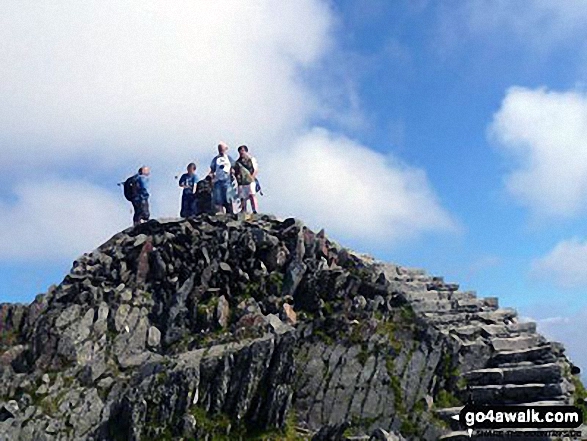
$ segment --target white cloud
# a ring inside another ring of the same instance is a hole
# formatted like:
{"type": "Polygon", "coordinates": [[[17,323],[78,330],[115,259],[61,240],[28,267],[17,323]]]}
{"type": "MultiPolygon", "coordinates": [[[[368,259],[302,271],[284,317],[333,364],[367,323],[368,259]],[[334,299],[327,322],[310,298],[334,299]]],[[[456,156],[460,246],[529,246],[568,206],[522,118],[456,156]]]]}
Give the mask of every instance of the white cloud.
{"type": "Polygon", "coordinates": [[[442,208],[431,190],[423,170],[407,166],[396,159],[373,151],[356,142],[323,129],[315,129],[297,140],[287,156],[270,157],[266,168],[271,184],[267,203],[278,212],[298,216],[301,212],[310,224],[316,227],[326,226],[338,238],[354,238],[373,242],[383,240],[389,242],[410,238],[423,232],[454,230],[455,224],[448,213],[442,208]]]}
{"type": "Polygon", "coordinates": [[[500,148],[512,161],[513,169],[506,178],[506,185],[511,194],[537,214],[558,217],[570,217],[585,211],[587,199],[587,95],[580,91],[554,92],[544,88],[536,89],[513,87],[508,90],[499,110],[494,116],[490,129],[490,135],[500,148]]]}
{"type": "Polygon", "coordinates": [[[53,179],[44,179],[40,181],[32,180],[18,186],[15,190],[15,201],[10,204],[0,204],[0,260],[11,260],[11,261],[72,258],[92,250],[115,232],[131,225],[131,215],[121,202],[115,195],[85,182],[53,179]]]}
{"type": "Polygon", "coordinates": [[[587,18],[587,0],[563,1],[539,0],[512,1],[508,0],[470,0],[465,2],[441,4],[441,21],[445,37],[455,41],[465,35],[486,37],[488,33],[496,34],[497,38],[507,40],[510,45],[516,40],[538,52],[551,50],[558,44],[568,41],[574,41],[581,43],[581,39],[586,33],[584,23],[587,18]]]}
{"type": "Polygon", "coordinates": [[[562,288],[576,288],[585,286],[587,282],[587,242],[574,238],[574,239],[563,241],[559,243],[546,255],[533,261],[531,273],[536,278],[548,281],[562,288]]]}
{"type": "Polygon", "coordinates": [[[564,343],[567,350],[566,352],[572,362],[582,369],[582,379],[587,382],[587,352],[585,349],[585,336],[587,333],[587,308],[584,308],[573,314],[562,316],[549,317],[542,319],[536,320],[538,327],[538,331],[550,339],[564,343]]]}
{"type": "Polygon", "coordinates": [[[22,236],[38,237],[37,229],[45,234],[55,254],[88,250],[130,221],[121,192],[112,195],[114,184],[143,164],[152,165],[152,214],[157,217],[177,215],[180,192],[173,178],[189,161],[197,160],[201,176],[205,173],[219,139],[235,146],[246,142],[260,161],[262,180],[268,196],[261,200],[263,210],[280,214],[291,214],[337,233],[341,237],[391,241],[425,232],[451,229],[453,222],[437,201],[423,170],[411,168],[392,158],[387,158],[336,133],[312,129],[313,122],[326,116],[330,122],[361,122],[360,100],[351,93],[355,88],[328,80],[329,75],[344,79],[344,71],[326,66],[330,57],[339,60],[343,57],[334,38],[337,20],[328,1],[304,0],[289,2],[223,0],[162,2],[157,0],[82,2],[71,0],[46,3],[10,0],[0,3],[0,100],[0,182],[7,182],[0,192],[0,202],[13,189],[19,200],[0,216],[0,228],[11,233],[1,236],[8,244],[0,259],[31,258],[49,253],[46,246],[31,246],[29,251],[18,249],[22,236]],[[86,190],[97,198],[89,198],[63,184],[51,184],[50,201],[60,201],[45,206],[44,221],[56,228],[49,229],[35,219],[29,207],[34,201],[29,186],[18,181],[33,166],[41,166],[52,174],[101,184],[86,190]],[[77,198],[84,217],[93,213],[91,233],[84,237],[75,229],[57,229],[68,217],[57,206],[75,207],[77,198]]]}
{"type": "Polygon", "coordinates": [[[0,3],[0,83],[0,124],[3,152],[0,169],[11,169],[17,163],[42,162],[52,164],[75,163],[88,158],[110,165],[142,158],[183,162],[186,155],[212,149],[218,138],[250,140],[259,145],[273,144],[281,137],[305,124],[307,118],[320,110],[321,103],[300,80],[300,71],[309,68],[323,56],[332,44],[331,32],[333,17],[325,2],[310,0],[286,2],[224,0],[215,2],[183,0],[171,2],[148,0],[81,2],[73,0],[45,3],[11,0],[0,3]]]}

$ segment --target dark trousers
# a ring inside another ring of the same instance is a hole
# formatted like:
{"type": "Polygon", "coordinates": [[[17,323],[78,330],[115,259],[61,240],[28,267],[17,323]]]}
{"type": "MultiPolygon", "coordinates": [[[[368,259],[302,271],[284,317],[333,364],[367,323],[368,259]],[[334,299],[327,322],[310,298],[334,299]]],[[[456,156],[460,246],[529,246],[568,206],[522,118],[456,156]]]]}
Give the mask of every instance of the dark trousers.
{"type": "Polygon", "coordinates": [[[146,221],[149,220],[150,216],[149,208],[149,204],[148,200],[138,200],[132,202],[134,210],[133,222],[136,224],[142,220],[146,221]]]}
{"type": "Polygon", "coordinates": [[[195,194],[183,194],[182,197],[180,216],[181,217],[185,218],[197,215],[197,208],[196,206],[197,202],[195,194]]]}

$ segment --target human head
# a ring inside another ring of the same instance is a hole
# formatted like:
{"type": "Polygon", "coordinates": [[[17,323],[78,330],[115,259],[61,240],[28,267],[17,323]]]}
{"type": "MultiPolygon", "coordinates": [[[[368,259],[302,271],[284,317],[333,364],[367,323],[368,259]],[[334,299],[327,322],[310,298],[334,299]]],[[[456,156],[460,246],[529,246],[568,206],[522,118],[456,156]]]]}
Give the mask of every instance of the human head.
{"type": "Polygon", "coordinates": [[[244,157],[248,154],[248,148],[246,145],[242,145],[238,147],[239,156],[244,157]]]}
{"type": "Polygon", "coordinates": [[[188,164],[187,169],[188,173],[192,173],[191,174],[195,173],[196,169],[196,164],[192,162],[193,163],[188,164]]]}
{"type": "Polygon", "coordinates": [[[141,166],[143,167],[139,168],[139,172],[137,172],[141,175],[148,176],[150,175],[150,167],[146,166],[141,166]]]}
{"type": "Polygon", "coordinates": [[[219,154],[223,155],[224,153],[225,155],[228,150],[228,146],[226,143],[222,142],[221,141],[218,145],[218,150],[219,154]]]}

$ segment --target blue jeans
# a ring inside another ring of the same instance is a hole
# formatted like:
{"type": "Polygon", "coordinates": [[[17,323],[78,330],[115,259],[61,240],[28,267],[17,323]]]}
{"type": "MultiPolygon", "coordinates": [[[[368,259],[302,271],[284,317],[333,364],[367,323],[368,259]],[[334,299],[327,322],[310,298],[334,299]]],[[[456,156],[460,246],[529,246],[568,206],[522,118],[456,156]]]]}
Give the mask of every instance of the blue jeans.
{"type": "Polygon", "coordinates": [[[227,192],[229,184],[231,183],[227,180],[223,181],[215,181],[213,189],[213,201],[215,205],[219,205],[223,206],[227,205],[227,192]]]}

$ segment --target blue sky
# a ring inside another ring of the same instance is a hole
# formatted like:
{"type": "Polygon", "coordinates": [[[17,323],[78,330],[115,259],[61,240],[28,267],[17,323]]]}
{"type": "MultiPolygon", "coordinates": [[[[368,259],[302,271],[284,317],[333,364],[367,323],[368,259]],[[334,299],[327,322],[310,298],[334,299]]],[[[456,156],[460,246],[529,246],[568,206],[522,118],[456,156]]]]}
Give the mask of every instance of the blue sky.
{"type": "Polygon", "coordinates": [[[219,1],[216,7],[193,1],[165,7],[156,1],[81,7],[68,0],[42,9],[31,2],[6,1],[0,7],[0,39],[8,43],[0,51],[0,99],[7,103],[0,112],[0,242],[0,301],[27,301],[61,279],[77,255],[96,246],[129,223],[128,207],[114,185],[144,162],[153,166],[154,211],[157,216],[174,216],[179,196],[173,176],[194,158],[205,169],[218,140],[249,144],[260,162],[267,195],[261,202],[267,211],[301,217],[349,246],[401,264],[421,267],[485,296],[499,296],[503,306],[516,306],[522,315],[537,320],[545,333],[566,343],[573,358],[587,368],[582,334],[587,330],[587,239],[585,218],[587,201],[587,49],[583,21],[587,16],[587,2],[507,1],[460,1],[306,0],[289,3],[219,1]],[[34,166],[44,167],[41,175],[29,171],[34,166]]]}

